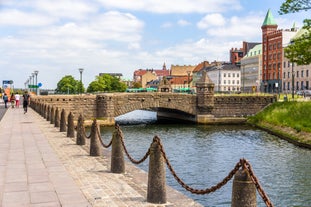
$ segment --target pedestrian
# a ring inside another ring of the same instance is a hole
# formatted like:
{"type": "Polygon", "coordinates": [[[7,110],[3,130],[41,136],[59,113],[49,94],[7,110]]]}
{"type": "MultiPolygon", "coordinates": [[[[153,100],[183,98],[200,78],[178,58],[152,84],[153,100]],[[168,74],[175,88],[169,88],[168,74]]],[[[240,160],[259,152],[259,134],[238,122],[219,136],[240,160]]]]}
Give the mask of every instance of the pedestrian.
{"type": "Polygon", "coordinates": [[[12,93],[10,99],[11,105],[13,109],[15,105],[15,97],[14,93],[12,93]]]}
{"type": "Polygon", "coordinates": [[[3,98],[5,104],[5,108],[7,108],[8,97],[6,93],[4,93],[3,98]]]}
{"type": "Polygon", "coordinates": [[[16,108],[19,108],[20,102],[20,94],[19,96],[18,91],[15,95],[16,108]]]}
{"type": "Polygon", "coordinates": [[[27,110],[30,99],[30,97],[27,91],[25,91],[25,93],[23,95],[23,102],[24,114],[27,113],[27,110]]]}

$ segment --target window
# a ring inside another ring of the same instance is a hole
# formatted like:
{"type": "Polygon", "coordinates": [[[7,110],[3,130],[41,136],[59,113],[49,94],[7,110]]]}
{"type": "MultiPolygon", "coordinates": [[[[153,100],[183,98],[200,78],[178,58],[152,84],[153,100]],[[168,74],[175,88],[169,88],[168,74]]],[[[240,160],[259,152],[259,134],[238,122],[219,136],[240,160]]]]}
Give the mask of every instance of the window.
{"type": "Polygon", "coordinates": [[[231,77],[231,73],[228,73],[228,77],[231,77]]]}
{"type": "Polygon", "coordinates": [[[235,80],[232,80],[232,84],[235,84],[235,80]]]}
{"type": "Polygon", "coordinates": [[[235,73],[233,73],[232,76],[235,77],[235,73]]]}
{"type": "Polygon", "coordinates": [[[226,77],[226,73],[224,73],[224,77],[226,77]]]}
{"type": "Polygon", "coordinates": [[[228,82],[229,85],[231,83],[229,79],[228,82]]]}
{"type": "Polygon", "coordinates": [[[237,80],[237,84],[240,84],[239,80],[237,80]]]}
{"type": "Polygon", "coordinates": [[[283,78],[285,79],[286,75],[285,71],[283,74],[283,78]]]}
{"type": "Polygon", "coordinates": [[[288,82],[287,85],[287,90],[290,90],[290,82],[288,82]]]}
{"type": "Polygon", "coordinates": [[[224,80],[224,84],[226,84],[226,80],[224,80]]]}
{"type": "Polygon", "coordinates": [[[290,72],[288,72],[288,78],[290,78],[290,72]]]}
{"type": "Polygon", "coordinates": [[[288,67],[290,67],[290,61],[288,61],[288,67]]]}
{"type": "Polygon", "coordinates": [[[309,77],[309,70],[306,70],[306,77],[309,77]]]}
{"type": "Polygon", "coordinates": [[[239,73],[237,73],[237,77],[239,78],[239,73]]]}
{"type": "Polygon", "coordinates": [[[302,91],[304,88],[304,83],[305,82],[301,81],[301,87],[300,87],[302,91]]]}
{"type": "Polygon", "coordinates": [[[309,81],[306,81],[306,88],[308,91],[309,87],[309,81]]]}
{"type": "Polygon", "coordinates": [[[296,72],[296,77],[299,78],[299,71],[296,72]]]}
{"type": "Polygon", "coordinates": [[[283,68],[286,68],[286,62],[284,60],[283,64],[283,68]]]}
{"type": "Polygon", "coordinates": [[[302,69],[301,73],[301,77],[304,77],[304,71],[302,69]]]}

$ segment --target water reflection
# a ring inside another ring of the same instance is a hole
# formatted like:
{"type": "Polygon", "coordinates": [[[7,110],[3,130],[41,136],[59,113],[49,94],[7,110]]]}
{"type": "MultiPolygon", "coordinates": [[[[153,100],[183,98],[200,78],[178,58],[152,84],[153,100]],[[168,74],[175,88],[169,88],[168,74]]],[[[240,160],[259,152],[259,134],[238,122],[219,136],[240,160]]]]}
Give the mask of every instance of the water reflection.
{"type": "MultiPolygon", "coordinates": [[[[129,118],[145,120],[142,125],[125,125],[121,126],[125,139],[125,143],[129,152],[134,158],[139,159],[143,156],[150,145],[154,136],[158,135],[161,139],[168,157],[178,176],[184,180],[190,187],[204,189],[220,182],[233,168],[240,158],[245,158],[250,161],[255,173],[259,179],[261,184],[275,206],[311,206],[311,151],[306,149],[300,148],[258,129],[246,126],[217,126],[195,125],[171,124],[149,124],[147,116],[151,116],[154,120],[155,115],[138,111],[139,115],[134,113],[129,118]]],[[[167,170],[167,183],[173,187],[206,206],[230,206],[231,197],[232,181],[219,190],[209,195],[195,195],[186,191],[178,184],[167,170]]],[[[137,166],[148,172],[148,162],[137,166]]],[[[111,135],[113,128],[105,128],[104,133],[111,135]]],[[[258,194],[258,206],[265,206],[258,194]]],[[[129,119],[124,121],[130,123],[129,119]]]]}

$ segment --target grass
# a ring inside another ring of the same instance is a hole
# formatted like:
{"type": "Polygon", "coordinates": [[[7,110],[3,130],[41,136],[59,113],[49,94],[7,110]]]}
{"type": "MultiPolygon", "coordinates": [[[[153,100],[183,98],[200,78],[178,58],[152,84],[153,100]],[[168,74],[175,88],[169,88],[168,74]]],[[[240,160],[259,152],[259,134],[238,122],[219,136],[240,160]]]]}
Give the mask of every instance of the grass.
{"type": "Polygon", "coordinates": [[[266,122],[274,125],[290,127],[294,129],[298,132],[304,131],[311,133],[311,102],[297,102],[293,101],[291,102],[277,102],[269,106],[254,116],[249,118],[249,122],[254,124],[258,124],[261,122],[266,122]]]}

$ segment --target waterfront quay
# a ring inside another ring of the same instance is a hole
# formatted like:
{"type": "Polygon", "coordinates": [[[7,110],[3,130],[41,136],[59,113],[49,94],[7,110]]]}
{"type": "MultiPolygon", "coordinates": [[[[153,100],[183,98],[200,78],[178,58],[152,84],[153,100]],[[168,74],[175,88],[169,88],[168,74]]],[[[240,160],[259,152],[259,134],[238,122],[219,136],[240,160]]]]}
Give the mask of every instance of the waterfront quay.
{"type": "Polygon", "coordinates": [[[7,207],[17,207],[21,206],[32,207],[42,207],[47,206],[54,207],[84,206],[127,207],[131,206],[154,207],[171,207],[178,206],[197,207],[203,206],[167,185],[167,202],[164,204],[154,204],[146,202],[147,190],[147,173],[127,162],[125,174],[115,174],[110,172],[110,151],[103,149],[103,156],[97,157],[90,157],[86,146],[82,147],[75,144],[74,138],[68,138],[65,132],[61,132],[51,124],[30,108],[25,115],[22,108],[14,108],[4,109],[4,105],[0,105],[1,114],[5,111],[0,123],[0,206],[7,207]]]}

